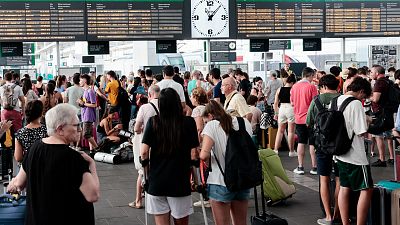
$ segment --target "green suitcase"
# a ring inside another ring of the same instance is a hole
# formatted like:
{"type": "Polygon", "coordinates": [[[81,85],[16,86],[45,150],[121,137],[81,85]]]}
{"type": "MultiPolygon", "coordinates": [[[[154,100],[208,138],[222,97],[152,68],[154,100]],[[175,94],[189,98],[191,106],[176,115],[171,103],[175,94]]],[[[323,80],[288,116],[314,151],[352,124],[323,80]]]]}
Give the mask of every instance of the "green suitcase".
{"type": "Polygon", "coordinates": [[[263,176],[264,179],[263,184],[264,194],[268,205],[272,205],[278,203],[291,197],[297,192],[294,185],[287,176],[280,159],[278,155],[274,151],[270,149],[259,150],[259,155],[262,162],[263,176]]]}

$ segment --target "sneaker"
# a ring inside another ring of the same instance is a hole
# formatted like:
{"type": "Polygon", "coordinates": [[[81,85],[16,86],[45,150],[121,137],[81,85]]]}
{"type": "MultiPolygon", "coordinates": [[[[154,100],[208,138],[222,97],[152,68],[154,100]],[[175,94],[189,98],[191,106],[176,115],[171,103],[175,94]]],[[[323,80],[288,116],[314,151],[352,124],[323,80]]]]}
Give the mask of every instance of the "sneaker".
{"type": "Polygon", "coordinates": [[[375,157],[376,156],[375,152],[371,152],[370,155],[371,153],[371,157],[375,157]]]}
{"type": "Polygon", "coordinates": [[[297,167],[297,168],[293,170],[293,172],[299,175],[304,175],[304,167],[297,167]]]}
{"type": "Polygon", "coordinates": [[[278,150],[273,150],[278,156],[279,154],[278,150]]]}
{"type": "Polygon", "coordinates": [[[386,167],[387,166],[386,161],[381,161],[379,158],[378,160],[370,165],[373,167],[386,167]]]}
{"type": "Polygon", "coordinates": [[[296,151],[292,151],[294,152],[289,152],[289,157],[297,157],[298,156],[296,151]]]}
{"type": "Polygon", "coordinates": [[[318,219],[317,222],[319,225],[332,225],[332,221],[328,221],[324,218],[322,219],[318,219]]]}
{"type": "MultiPolygon", "coordinates": [[[[198,202],[194,202],[193,205],[193,206],[197,207],[201,207],[201,201],[196,201],[198,202]]],[[[211,207],[209,201],[203,201],[204,203],[204,207],[208,207],[207,208],[211,207]]]]}
{"type": "Polygon", "coordinates": [[[392,165],[394,165],[394,159],[388,159],[387,162],[387,164],[392,165]]]}
{"type": "Polygon", "coordinates": [[[317,172],[317,168],[315,167],[311,169],[310,172],[311,175],[317,175],[318,173],[317,172]]]}

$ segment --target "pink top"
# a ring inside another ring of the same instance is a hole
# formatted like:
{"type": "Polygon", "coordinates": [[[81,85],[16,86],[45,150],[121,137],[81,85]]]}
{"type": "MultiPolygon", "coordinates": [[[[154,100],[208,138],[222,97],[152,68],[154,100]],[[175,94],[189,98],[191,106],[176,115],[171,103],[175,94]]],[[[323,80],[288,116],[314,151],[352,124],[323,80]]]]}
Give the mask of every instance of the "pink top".
{"type": "Polygon", "coordinates": [[[306,124],[306,120],[308,109],[314,96],[318,94],[317,88],[313,85],[307,80],[302,80],[293,85],[293,86],[291,90],[291,95],[290,99],[293,106],[294,107],[295,121],[296,124],[306,124]]]}

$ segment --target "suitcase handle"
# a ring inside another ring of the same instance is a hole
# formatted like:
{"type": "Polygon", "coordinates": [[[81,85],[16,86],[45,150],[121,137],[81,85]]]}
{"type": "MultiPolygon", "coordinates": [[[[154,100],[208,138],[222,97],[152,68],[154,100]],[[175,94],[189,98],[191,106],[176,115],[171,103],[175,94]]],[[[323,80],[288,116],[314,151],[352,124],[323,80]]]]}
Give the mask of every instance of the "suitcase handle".
{"type": "MultiPolygon", "coordinates": [[[[7,206],[17,206],[19,205],[18,198],[10,194],[4,194],[0,195],[0,204],[7,206]]],[[[0,207],[1,209],[1,205],[0,207]]]]}
{"type": "Polygon", "coordinates": [[[254,187],[254,193],[255,205],[256,215],[264,217],[267,215],[266,210],[265,199],[263,187],[263,182],[262,180],[261,189],[261,199],[262,211],[260,214],[258,204],[257,190],[257,186],[254,187]]]}

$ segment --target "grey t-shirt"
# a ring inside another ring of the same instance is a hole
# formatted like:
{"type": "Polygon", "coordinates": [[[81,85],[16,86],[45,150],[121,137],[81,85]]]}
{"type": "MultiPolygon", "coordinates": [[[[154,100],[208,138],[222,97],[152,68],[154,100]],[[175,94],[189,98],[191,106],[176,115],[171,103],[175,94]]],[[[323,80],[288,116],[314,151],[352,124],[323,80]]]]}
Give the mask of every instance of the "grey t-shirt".
{"type": "Polygon", "coordinates": [[[77,102],[77,100],[81,98],[83,96],[84,90],[82,87],[76,86],[75,85],[70,87],[64,93],[66,98],[68,98],[68,104],[70,104],[77,108],[77,115],[80,115],[81,113],[81,109],[77,102]]]}
{"type": "Polygon", "coordinates": [[[279,79],[275,79],[273,80],[269,80],[266,87],[267,91],[266,93],[267,95],[267,103],[270,105],[274,103],[276,91],[281,87],[283,86],[282,81],[279,79]]]}

